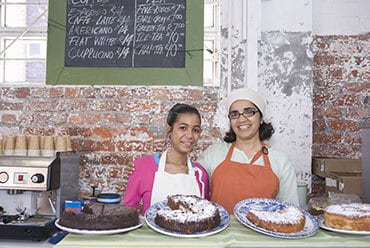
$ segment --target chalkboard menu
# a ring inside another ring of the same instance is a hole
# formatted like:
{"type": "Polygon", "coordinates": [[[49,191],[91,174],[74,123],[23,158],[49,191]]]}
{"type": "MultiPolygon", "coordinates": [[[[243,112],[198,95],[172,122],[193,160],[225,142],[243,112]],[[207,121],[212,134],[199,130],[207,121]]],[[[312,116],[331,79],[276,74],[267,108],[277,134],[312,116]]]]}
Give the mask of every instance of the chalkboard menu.
{"type": "Polygon", "coordinates": [[[186,0],[68,0],[67,5],[65,51],[65,67],[71,67],[181,67],[185,67],[186,0]]]}
{"type": "Polygon", "coordinates": [[[204,0],[81,0],[48,0],[48,22],[46,83],[50,85],[168,85],[203,86],[204,4],[204,0]]]}

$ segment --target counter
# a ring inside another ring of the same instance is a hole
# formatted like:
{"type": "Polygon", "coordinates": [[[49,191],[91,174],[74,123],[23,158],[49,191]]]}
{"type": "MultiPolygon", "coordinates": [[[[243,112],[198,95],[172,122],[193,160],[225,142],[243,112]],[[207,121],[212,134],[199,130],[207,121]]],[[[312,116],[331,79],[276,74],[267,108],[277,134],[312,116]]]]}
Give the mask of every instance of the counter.
{"type": "Polygon", "coordinates": [[[21,240],[12,240],[0,239],[0,248],[30,248],[34,247],[37,248],[49,248],[56,247],[47,241],[37,242],[39,241],[21,240]]]}
{"type": "Polygon", "coordinates": [[[333,232],[320,229],[318,233],[308,238],[300,239],[283,239],[271,237],[254,231],[243,225],[232,215],[229,227],[221,232],[211,236],[196,238],[180,238],[167,236],[156,232],[145,224],[138,229],[126,233],[104,236],[86,236],[70,234],[55,246],[58,248],[68,248],[87,247],[91,248],[114,247],[326,247],[370,247],[370,235],[352,235],[333,232]]]}

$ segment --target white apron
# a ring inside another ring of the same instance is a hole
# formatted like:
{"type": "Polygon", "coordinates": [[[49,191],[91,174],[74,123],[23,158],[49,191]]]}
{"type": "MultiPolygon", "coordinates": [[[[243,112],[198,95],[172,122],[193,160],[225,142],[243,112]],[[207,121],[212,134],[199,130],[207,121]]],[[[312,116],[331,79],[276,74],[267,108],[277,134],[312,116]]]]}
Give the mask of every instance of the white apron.
{"type": "Polygon", "coordinates": [[[195,169],[197,169],[201,180],[201,170],[197,168],[193,168],[189,159],[187,163],[188,169],[188,174],[170,174],[165,171],[166,157],[167,151],[165,151],[160,158],[158,169],[155,174],[152,191],[151,201],[151,205],[166,199],[168,195],[181,194],[185,194],[196,195],[204,198],[204,186],[202,182],[203,191],[201,195],[195,175],[195,169]]]}

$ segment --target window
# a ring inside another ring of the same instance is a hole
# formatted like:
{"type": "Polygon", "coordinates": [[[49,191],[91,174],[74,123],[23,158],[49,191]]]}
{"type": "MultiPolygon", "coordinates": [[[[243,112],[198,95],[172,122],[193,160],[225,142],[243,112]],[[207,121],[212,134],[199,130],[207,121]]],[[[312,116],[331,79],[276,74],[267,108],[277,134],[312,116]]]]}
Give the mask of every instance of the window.
{"type": "MultiPolygon", "coordinates": [[[[48,0],[0,0],[0,84],[44,84],[46,76],[46,55],[48,11],[48,0]]],[[[219,78],[218,43],[218,0],[204,0],[205,5],[204,10],[204,71],[203,75],[204,81],[204,85],[218,85],[219,78]]]]}
{"type": "Polygon", "coordinates": [[[47,25],[47,0],[0,0],[0,78],[0,83],[43,83],[45,80],[45,69],[47,25]]]}
{"type": "Polygon", "coordinates": [[[204,15],[204,52],[203,79],[204,85],[213,86],[219,85],[219,66],[219,41],[218,37],[219,33],[219,7],[218,0],[205,0],[204,15]]]}

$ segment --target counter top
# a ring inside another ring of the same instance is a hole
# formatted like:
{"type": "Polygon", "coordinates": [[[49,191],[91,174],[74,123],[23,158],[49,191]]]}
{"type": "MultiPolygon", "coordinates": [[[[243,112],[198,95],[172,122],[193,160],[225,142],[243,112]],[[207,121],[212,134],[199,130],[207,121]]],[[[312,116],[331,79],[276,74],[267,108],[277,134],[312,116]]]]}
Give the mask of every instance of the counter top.
{"type": "Polygon", "coordinates": [[[70,234],[57,244],[55,248],[62,248],[85,247],[93,248],[102,247],[326,247],[370,247],[370,235],[363,235],[345,234],[328,231],[320,229],[314,236],[302,239],[284,239],[272,237],[256,232],[243,225],[232,215],[230,225],[226,229],[219,233],[210,236],[198,238],[180,238],[167,236],[154,231],[144,223],[144,225],[138,229],[129,232],[112,235],[96,236],[91,236],[70,234]]]}

